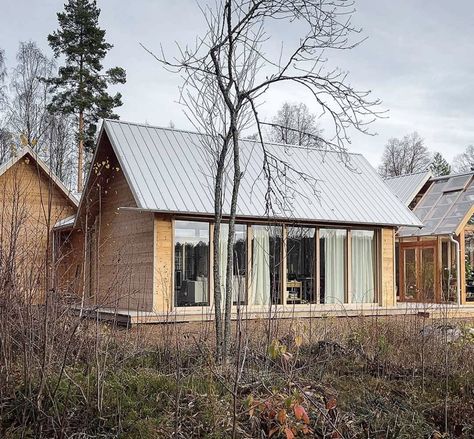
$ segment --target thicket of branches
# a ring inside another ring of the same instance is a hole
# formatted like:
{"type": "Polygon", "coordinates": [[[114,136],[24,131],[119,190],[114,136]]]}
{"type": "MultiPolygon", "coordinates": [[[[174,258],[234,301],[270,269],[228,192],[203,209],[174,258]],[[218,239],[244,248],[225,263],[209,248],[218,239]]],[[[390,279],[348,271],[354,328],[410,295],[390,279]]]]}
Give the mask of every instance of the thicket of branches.
{"type": "MultiPolygon", "coordinates": [[[[359,29],[352,24],[353,3],[345,0],[326,0],[322,1],[302,0],[283,1],[277,0],[227,0],[200,8],[207,27],[203,35],[198,36],[194,46],[178,46],[179,55],[171,59],[163,53],[155,54],[149,50],[166,68],[182,75],[181,101],[186,107],[186,113],[197,130],[207,135],[203,143],[214,172],[214,254],[218,254],[222,220],[228,221],[227,254],[227,268],[223,292],[221,287],[220,262],[216,259],[213,271],[217,358],[227,358],[231,342],[232,282],[234,231],[241,177],[243,172],[240,156],[240,140],[245,129],[252,126],[257,130],[257,138],[263,153],[262,173],[267,181],[266,208],[268,217],[274,215],[279,197],[287,197],[280,185],[275,183],[283,172],[291,178],[317,181],[317,176],[305,174],[272,155],[266,148],[263,133],[264,124],[259,115],[259,106],[268,90],[275,87],[299,86],[311,96],[321,113],[325,115],[333,126],[323,139],[313,132],[300,132],[300,136],[314,140],[318,147],[338,151],[342,163],[348,163],[347,147],[350,142],[350,129],[368,133],[368,126],[378,115],[378,100],[370,98],[369,92],[357,90],[349,84],[346,73],[327,64],[327,57],[332,50],[351,50],[360,43],[359,29]],[[282,52],[273,56],[265,49],[269,40],[278,36],[271,31],[278,25],[294,29],[298,36],[296,45],[281,48],[282,52]],[[223,183],[227,173],[232,183],[228,191],[223,183]]],[[[270,123],[274,129],[281,129],[277,123],[270,123]]]]}

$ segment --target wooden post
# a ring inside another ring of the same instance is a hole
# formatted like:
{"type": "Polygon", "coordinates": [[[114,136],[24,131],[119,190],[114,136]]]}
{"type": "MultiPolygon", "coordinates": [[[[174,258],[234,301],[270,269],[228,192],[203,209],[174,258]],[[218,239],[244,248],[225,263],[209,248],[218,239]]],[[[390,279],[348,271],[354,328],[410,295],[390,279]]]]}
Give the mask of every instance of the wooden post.
{"type": "Polygon", "coordinates": [[[436,255],[435,262],[435,273],[436,277],[435,292],[435,303],[442,303],[442,280],[443,274],[442,269],[443,271],[442,260],[442,241],[439,235],[437,237],[436,255]]]}
{"type": "Polygon", "coordinates": [[[463,229],[459,235],[460,245],[460,256],[459,254],[460,262],[459,260],[460,266],[460,274],[459,272],[461,282],[460,295],[460,302],[462,305],[466,304],[466,274],[465,265],[466,267],[465,260],[465,230],[463,229]]]}

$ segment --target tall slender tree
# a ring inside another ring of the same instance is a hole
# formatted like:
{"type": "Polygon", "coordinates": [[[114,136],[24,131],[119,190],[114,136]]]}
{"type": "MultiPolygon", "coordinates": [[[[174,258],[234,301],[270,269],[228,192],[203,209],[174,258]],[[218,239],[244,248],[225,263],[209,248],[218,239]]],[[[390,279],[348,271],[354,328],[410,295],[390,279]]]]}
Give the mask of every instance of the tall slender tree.
{"type": "Polygon", "coordinates": [[[64,12],[57,13],[60,28],[48,36],[49,43],[56,57],[63,55],[65,59],[65,65],[59,68],[58,76],[48,81],[52,88],[53,98],[49,107],[51,111],[58,111],[64,114],[75,114],[78,119],[78,191],[82,191],[83,185],[84,150],[93,151],[98,119],[103,118],[119,118],[112,110],[122,104],[122,97],[119,92],[112,96],[108,92],[108,84],[126,83],[126,71],[120,67],[115,67],[103,72],[102,62],[108,51],[114,46],[105,40],[105,30],[100,28],[99,23],[100,10],[95,0],[68,0],[64,7],[64,12]]]}
{"type": "Polygon", "coordinates": [[[4,82],[5,82],[6,74],[5,59],[4,50],[0,48],[0,111],[6,100],[6,92],[4,82]]]}
{"type": "Polygon", "coordinates": [[[34,41],[27,42],[20,42],[16,58],[18,63],[11,73],[10,94],[10,101],[8,107],[8,124],[10,132],[16,136],[21,136],[24,144],[39,150],[44,147],[43,142],[47,137],[49,114],[47,107],[49,99],[47,85],[43,79],[51,77],[55,63],[44,54],[34,41]]]}

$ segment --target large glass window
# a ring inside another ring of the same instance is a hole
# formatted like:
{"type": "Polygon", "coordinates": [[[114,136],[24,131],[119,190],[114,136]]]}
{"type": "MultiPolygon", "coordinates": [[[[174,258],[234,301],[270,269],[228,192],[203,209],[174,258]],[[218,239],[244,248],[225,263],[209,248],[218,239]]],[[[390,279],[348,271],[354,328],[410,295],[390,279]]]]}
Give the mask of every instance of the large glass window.
{"type": "Polygon", "coordinates": [[[346,248],[347,234],[346,230],[340,229],[320,229],[320,303],[345,303],[345,284],[346,262],[346,248]]]}
{"type": "Polygon", "coordinates": [[[314,285],[315,277],[315,229],[302,227],[288,227],[287,232],[287,304],[315,303],[314,285]]]}
{"type": "Polygon", "coordinates": [[[208,285],[209,269],[209,224],[201,222],[181,221],[176,221],[174,229],[175,269],[174,277],[175,301],[176,306],[205,306],[209,305],[208,285]]]}
{"type": "Polygon", "coordinates": [[[249,303],[253,305],[268,305],[271,303],[281,303],[281,291],[280,280],[281,260],[282,228],[277,226],[252,226],[252,282],[250,290],[250,294],[249,303]]]}
{"type": "MultiPolygon", "coordinates": [[[[246,240],[247,238],[247,226],[236,223],[235,228],[233,251],[233,281],[232,290],[233,304],[237,304],[239,301],[242,305],[246,303],[246,284],[247,262],[246,240]]],[[[221,291],[225,292],[225,285],[227,265],[227,252],[229,224],[221,224],[221,229],[219,247],[220,273],[221,285],[221,291]]]]}
{"type": "Polygon", "coordinates": [[[351,290],[351,301],[354,303],[366,303],[375,301],[375,248],[374,231],[360,230],[353,230],[351,233],[351,250],[352,254],[351,259],[351,290]]]}

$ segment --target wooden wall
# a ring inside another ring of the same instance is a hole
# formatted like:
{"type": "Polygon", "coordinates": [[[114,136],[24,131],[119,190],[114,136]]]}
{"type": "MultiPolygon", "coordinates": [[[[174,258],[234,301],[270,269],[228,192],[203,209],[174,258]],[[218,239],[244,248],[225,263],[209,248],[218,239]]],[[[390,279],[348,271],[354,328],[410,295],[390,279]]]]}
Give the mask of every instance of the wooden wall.
{"type": "Polygon", "coordinates": [[[380,273],[381,279],[381,291],[379,303],[380,305],[385,307],[390,306],[394,306],[396,303],[395,280],[395,234],[394,229],[388,228],[381,229],[381,269],[380,273]]]}
{"type": "Polygon", "coordinates": [[[173,229],[171,216],[155,215],[154,240],[155,256],[154,273],[154,286],[153,309],[156,312],[167,312],[171,310],[173,305],[173,300],[172,283],[174,266],[173,261],[174,250],[173,247],[173,229]]]}
{"type": "Polygon", "coordinates": [[[66,230],[58,230],[54,232],[55,258],[55,289],[72,302],[78,303],[82,297],[84,281],[84,236],[82,230],[72,229],[66,230]]]}
{"type": "Polygon", "coordinates": [[[126,207],[137,208],[133,195],[107,137],[103,136],[96,162],[92,167],[80,216],[80,226],[85,231],[85,291],[87,302],[101,307],[135,311],[151,311],[153,307],[153,263],[154,241],[154,213],[122,209],[126,207]]]}
{"type": "Polygon", "coordinates": [[[31,294],[34,302],[43,302],[44,291],[52,286],[52,237],[51,230],[56,222],[74,214],[76,210],[76,206],[55,184],[49,177],[37,164],[33,157],[26,155],[0,176],[0,261],[2,272],[10,271],[15,273],[15,284],[21,288],[26,294],[31,294]]]}

